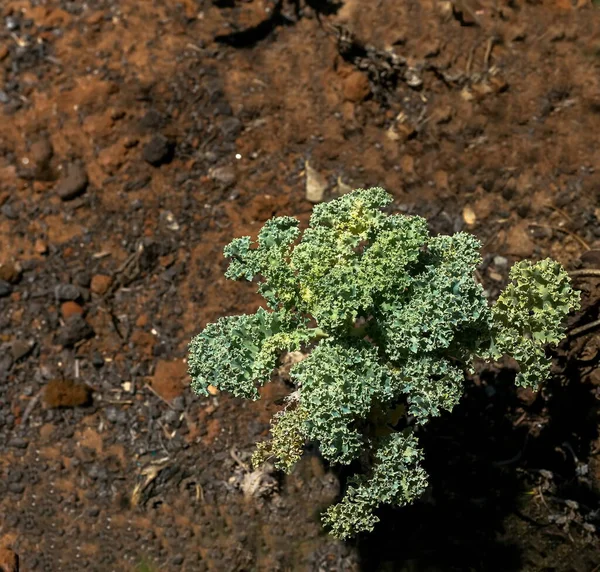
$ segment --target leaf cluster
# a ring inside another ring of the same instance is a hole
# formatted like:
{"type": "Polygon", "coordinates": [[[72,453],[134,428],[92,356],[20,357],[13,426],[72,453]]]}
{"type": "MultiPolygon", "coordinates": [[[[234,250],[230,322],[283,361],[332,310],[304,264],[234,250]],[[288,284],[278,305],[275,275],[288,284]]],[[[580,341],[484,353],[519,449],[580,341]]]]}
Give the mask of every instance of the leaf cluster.
{"type": "Polygon", "coordinates": [[[385,213],[393,198],[380,188],[357,191],[315,207],[307,229],[301,232],[297,219],[277,216],[266,223],[254,241],[249,237],[235,238],[223,251],[230,261],[226,276],[235,280],[255,281],[268,306],[252,315],[229,316],[209,325],[190,342],[189,369],[195,391],[205,395],[210,384],[241,398],[258,399],[260,386],[268,382],[282,352],[304,350],[309,356],[290,369],[295,398],[273,420],[271,441],[259,444],[254,462],[275,458],[276,466],[289,472],[300,457],[307,441],[316,442],[322,455],[332,463],[355,464],[361,469],[350,481],[344,498],[325,513],[324,522],[342,539],[362,530],[371,530],[377,519],[374,511],[381,502],[401,505],[414,501],[427,486],[414,427],[453,408],[463,395],[464,369],[471,369],[476,356],[494,360],[507,353],[522,365],[517,383],[534,387],[546,376],[550,367],[543,348],[562,339],[564,317],[579,304],[564,268],[550,259],[534,264],[522,262],[511,268],[511,282],[494,305],[490,305],[473,274],[481,261],[478,240],[468,233],[431,237],[424,218],[385,213]]]}

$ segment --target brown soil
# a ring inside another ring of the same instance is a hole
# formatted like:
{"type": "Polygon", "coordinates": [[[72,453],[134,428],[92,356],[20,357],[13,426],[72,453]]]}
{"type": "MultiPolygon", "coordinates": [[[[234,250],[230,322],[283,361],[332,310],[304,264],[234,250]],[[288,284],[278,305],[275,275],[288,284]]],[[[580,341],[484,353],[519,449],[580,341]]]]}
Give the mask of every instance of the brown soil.
{"type": "MultiPolygon", "coordinates": [[[[312,206],[306,198],[306,170],[315,169],[326,199],[351,188],[381,185],[394,194],[397,209],[427,217],[434,232],[471,231],[483,240],[485,259],[479,273],[492,298],[506,281],[508,265],[517,259],[552,256],[571,268],[600,266],[600,12],[591,0],[490,1],[164,0],[5,0],[0,7],[0,555],[0,567],[19,561],[24,571],[245,570],[542,570],[590,572],[600,566],[598,495],[600,491],[598,328],[571,336],[555,353],[554,376],[537,395],[513,389],[511,364],[483,370],[470,382],[462,404],[422,432],[432,485],[428,498],[405,510],[383,510],[377,532],[346,544],[330,539],[320,528],[317,512],[337,497],[342,480],[312,452],[289,478],[270,472],[249,474],[247,462],[255,441],[263,437],[285,387],[275,382],[258,403],[244,403],[219,394],[203,400],[190,394],[183,361],[190,336],[218,316],[255,310],[260,301],[251,286],[224,281],[221,249],[232,237],[254,233],[271,215],[294,215],[306,221],[312,206]]],[[[598,279],[579,279],[585,307],[569,323],[575,329],[598,319],[598,279]]]]}

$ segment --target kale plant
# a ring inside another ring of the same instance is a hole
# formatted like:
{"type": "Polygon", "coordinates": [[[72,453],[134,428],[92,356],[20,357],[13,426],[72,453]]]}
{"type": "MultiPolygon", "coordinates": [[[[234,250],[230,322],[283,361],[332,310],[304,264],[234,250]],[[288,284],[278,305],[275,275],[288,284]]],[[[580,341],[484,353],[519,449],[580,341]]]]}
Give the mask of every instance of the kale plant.
{"type": "Polygon", "coordinates": [[[549,375],[550,362],[543,349],[564,337],[563,318],[580,303],[564,269],[550,258],[534,264],[525,261],[515,264],[510,271],[510,283],[492,306],[473,274],[481,261],[479,240],[467,233],[431,237],[424,218],[384,213],[393,198],[381,188],[355,191],[335,200],[315,206],[308,228],[302,233],[296,218],[279,216],[266,222],[254,243],[250,237],[235,238],[223,251],[231,261],[225,277],[236,280],[256,281],[269,309],[259,309],[255,314],[224,317],[209,325],[191,341],[189,352],[189,371],[195,392],[207,396],[209,384],[243,398],[258,399],[258,387],[268,383],[282,353],[301,349],[308,356],[291,368],[290,379],[294,386],[285,406],[273,419],[270,441],[259,443],[253,462],[274,459],[275,466],[289,473],[301,456],[308,440],[317,444],[323,457],[333,464],[354,464],[361,470],[350,479],[343,499],[325,512],[322,519],[336,537],[347,538],[361,531],[371,531],[378,519],[373,511],[381,504],[407,505],[423,494],[428,482],[414,428],[453,408],[463,395],[464,370],[472,370],[475,357],[493,360],[509,354],[521,365],[516,384],[534,388],[549,375]]]}

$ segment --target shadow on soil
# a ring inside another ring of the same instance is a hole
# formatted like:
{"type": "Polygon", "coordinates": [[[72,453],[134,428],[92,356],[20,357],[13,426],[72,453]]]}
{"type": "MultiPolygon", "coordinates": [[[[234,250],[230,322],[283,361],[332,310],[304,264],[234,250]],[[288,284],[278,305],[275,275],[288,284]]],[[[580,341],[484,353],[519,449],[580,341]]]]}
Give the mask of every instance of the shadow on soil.
{"type": "Polygon", "coordinates": [[[379,514],[381,520],[373,534],[360,537],[357,542],[363,570],[376,571],[516,571],[522,569],[524,548],[530,535],[522,537],[522,527],[517,530],[505,529],[506,516],[514,513],[530,527],[547,527],[547,521],[538,522],[526,515],[527,487],[524,470],[535,472],[540,469],[552,470],[557,486],[557,496],[597,507],[600,495],[576,478],[577,460],[588,459],[592,442],[597,438],[597,406],[587,385],[581,382],[578,367],[573,361],[565,358],[562,364],[564,374],[546,383],[544,391],[526,410],[527,417],[543,424],[543,429],[534,437],[526,423],[515,424],[515,410],[524,404],[518,399],[514,383],[514,372],[507,370],[483,373],[481,386],[470,385],[461,403],[452,414],[431,422],[419,437],[426,454],[426,468],[430,476],[430,492],[427,498],[413,506],[402,509],[384,508],[379,514]]]}

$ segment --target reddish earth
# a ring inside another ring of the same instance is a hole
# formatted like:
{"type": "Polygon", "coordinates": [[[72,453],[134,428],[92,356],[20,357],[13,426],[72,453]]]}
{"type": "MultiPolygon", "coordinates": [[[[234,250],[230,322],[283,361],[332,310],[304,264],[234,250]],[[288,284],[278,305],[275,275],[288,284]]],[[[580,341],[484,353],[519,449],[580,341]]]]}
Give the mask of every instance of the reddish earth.
{"type": "Polygon", "coordinates": [[[221,248],[234,236],[253,233],[273,214],[308,218],[307,171],[325,200],[355,187],[381,185],[395,195],[395,209],[428,217],[433,232],[471,231],[483,240],[485,257],[479,276],[493,298],[506,281],[509,264],[518,259],[552,256],[571,269],[600,267],[600,11],[591,0],[474,1],[183,0],[179,2],[123,0],[5,0],[0,7],[0,546],[0,568],[30,571],[255,570],[544,570],[588,572],[599,569],[600,442],[598,432],[599,328],[579,329],[599,319],[598,279],[579,279],[584,309],[570,320],[571,335],[555,353],[554,376],[537,395],[513,389],[511,364],[485,369],[469,382],[465,398],[456,411],[431,424],[423,434],[432,486],[426,498],[407,510],[383,510],[377,532],[346,544],[330,539],[320,528],[317,512],[336,498],[344,475],[332,472],[312,452],[289,478],[270,472],[249,477],[247,461],[286,388],[277,381],[258,403],[243,403],[219,394],[203,400],[190,394],[184,360],[190,336],[218,316],[255,310],[260,301],[251,286],[224,281],[221,248]]]}

